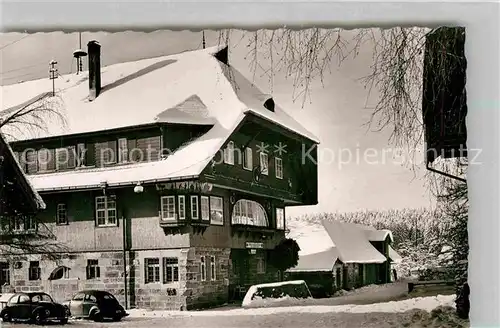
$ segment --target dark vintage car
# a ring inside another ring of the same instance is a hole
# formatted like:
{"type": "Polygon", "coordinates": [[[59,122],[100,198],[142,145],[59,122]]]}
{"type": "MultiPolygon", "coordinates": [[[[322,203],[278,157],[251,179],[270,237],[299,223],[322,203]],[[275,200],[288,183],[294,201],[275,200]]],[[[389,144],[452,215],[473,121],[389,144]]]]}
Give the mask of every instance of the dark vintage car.
{"type": "Polygon", "coordinates": [[[71,300],[63,302],[63,304],[74,318],[83,318],[93,320],[97,322],[107,319],[111,319],[117,321],[128,315],[115,297],[110,293],[106,291],[96,290],[84,290],[75,294],[71,300]]]}
{"type": "Polygon", "coordinates": [[[20,321],[31,322],[40,325],[52,321],[58,321],[63,324],[66,324],[68,320],[68,315],[64,306],[53,301],[53,300],[48,294],[40,292],[20,292],[13,295],[1,311],[0,316],[3,322],[20,321]]]}

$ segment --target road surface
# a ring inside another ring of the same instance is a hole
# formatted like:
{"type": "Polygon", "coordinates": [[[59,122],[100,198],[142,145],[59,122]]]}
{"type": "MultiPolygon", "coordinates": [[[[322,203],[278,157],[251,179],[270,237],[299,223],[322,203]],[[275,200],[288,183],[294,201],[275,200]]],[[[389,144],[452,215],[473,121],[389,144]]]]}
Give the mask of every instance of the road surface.
{"type": "MultiPolygon", "coordinates": [[[[280,314],[248,316],[239,315],[218,317],[214,316],[194,316],[190,317],[184,316],[165,318],[125,318],[122,322],[99,323],[95,323],[91,321],[70,321],[67,326],[55,325],[47,325],[47,327],[57,328],[61,327],[72,328],[106,328],[110,327],[125,328],[142,328],[157,327],[216,328],[223,327],[232,328],[236,327],[241,328],[261,327],[272,328],[278,327],[289,328],[317,327],[340,328],[364,327],[369,328],[401,328],[401,318],[408,315],[388,313],[372,313],[362,314],[340,313],[331,314],[305,313],[278,313],[280,314]]],[[[23,324],[2,323],[1,328],[33,328],[33,325],[23,324]]]]}

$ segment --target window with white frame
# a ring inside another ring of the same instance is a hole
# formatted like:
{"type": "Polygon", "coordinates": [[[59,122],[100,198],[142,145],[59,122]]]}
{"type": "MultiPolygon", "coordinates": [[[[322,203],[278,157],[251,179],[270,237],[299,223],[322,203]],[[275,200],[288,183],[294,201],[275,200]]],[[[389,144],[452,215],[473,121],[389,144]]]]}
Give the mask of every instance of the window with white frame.
{"type": "Polygon", "coordinates": [[[37,226],[37,225],[36,221],[34,217],[30,215],[23,217],[23,227],[25,231],[32,231],[36,230],[37,226]]]}
{"type": "Polygon", "coordinates": [[[210,210],[209,197],[207,196],[201,196],[201,216],[202,220],[210,220],[210,210]]]}
{"type": "Polygon", "coordinates": [[[219,225],[223,225],[223,199],[222,197],[210,196],[210,216],[211,224],[219,225]]]}
{"type": "Polygon", "coordinates": [[[185,220],[185,210],[186,212],[185,205],[185,196],[183,195],[179,195],[178,198],[178,207],[179,219],[183,220],[184,218],[185,220]]]}
{"type": "Polygon", "coordinates": [[[86,277],[88,280],[92,279],[96,279],[100,278],[100,268],[97,259],[88,259],[87,262],[86,273],[86,277]]]}
{"type": "Polygon", "coordinates": [[[191,215],[191,219],[196,220],[199,218],[199,211],[198,196],[192,196],[190,197],[191,215]]]}
{"type": "Polygon", "coordinates": [[[281,158],[277,157],[275,157],[275,174],[276,178],[281,179],[283,179],[283,161],[281,158]]]}
{"type": "Polygon", "coordinates": [[[64,203],[59,203],[58,205],[57,203],[56,222],[59,225],[63,225],[68,224],[67,209],[66,204],[64,203]]]}
{"type": "Polygon", "coordinates": [[[144,260],[145,272],[145,284],[152,283],[159,283],[160,281],[160,263],[159,258],[145,258],[144,260]]]}
{"type": "Polygon", "coordinates": [[[284,230],[285,228],[285,217],[284,208],[276,208],[276,228],[280,230],[284,230]]]}
{"type": "Polygon", "coordinates": [[[175,220],[176,218],[175,200],[175,196],[165,196],[161,197],[161,219],[164,220],[175,220]]]}
{"type": "Polygon", "coordinates": [[[11,218],[11,229],[14,231],[22,231],[23,227],[23,225],[22,218],[18,216],[15,216],[11,218]]]}
{"type": "Polygon", "coordinates": [[[239,225],[247,225],[264,227],[268,227],[269,225],[268,217],[264,208],[262,205],[255,201],[244,199],[240,199],[234,204],[232,214],[231,223],[239,225]]]}
{"type": "Polygon", "coordinates": [[[77,146],[77,151],[76,166],[79,167],[85,167],[86,163],[85,158],[86,160],[86,154],[87,150],[85,144],[83,143],[78,143],[77,146]]]}
{"type": "Polygon", "coordinates": [[[29,270],[29,280],[31,281],[36,280],[40,280],[41,278],[41,270],[39,261],[30,261],[29,270]]]}
{"type": "Polygon", "coordinates": [[[207,275],[206,268],[206,260],[205,256],[201,256],[200,259],[200,269],[201,281],[206,281],[206,273],[207,275]]]}
{"type": "Polygon", "coordinates": [[[225,149],[224,150],[224,163],[232,165],[234,165],[234,143],[233,141],[229,141],[225,149]]]}
{"type": "Polygon", "coordinates": [[[96,212],[97,226],[117,226],[117,218],[116,201],[114,197],[108,196],[97,196],[96,199],[96,212]]]}
{"type": "Polygon", "coordinates": [[[210,279],[213,281],[217,280],[216,279],[216,263],[215,256],[211,256],[210,259],[210,279]]]}
{"type": "Polygon", "coordinates": [[[126,163],[128,160],[128,148],[127,139],[125,138],[119,138],[118,141],[118,162],[121,163],[126,163]]]}
{"type": "Polygon", "coordinates": [[[55,152],[55,162],[56,170],[63,170],[68,169],[75,168],[76,164],[76,157],[75,159],[76,151],[75,146],[71,146],[69,147],[57,148],[55,152]]]}
{"type": "Polygon", "coordinates": [[[40,149],[37,153],[38,158],[37,156],[38,170],[40,172],[44,172],[48,171],[48,166],[50,159],[51,161],[49,150],[47,149],[40,149]]]}
{"type": "Polygon", "coordinates": [[[253,168],[253,152],[252,148],[248,147],[246,147],[243,156],[243,168],[247,170],[252,170],[253,168]]]}
{"type": "Polygon", "coordinates": [[[260,154],[260,172],[265,175],[268,175],[269,169],[269,161],[268,154],[263,151],[262,151],[258,154],[260,154]]]}
{"type": "Polygon", "coordinates": [[[10,284],[10,266],[8,262],[0,262],[0,286],[2,286],[5,284],[10,284]]]}
{"type": "Polygon", "coordinates": [[[167,258],[163,258],[163,283],[168,283],[175,282],[179,281],[179,265],[178,258],[174,258],[166,257],[167,258]]]}

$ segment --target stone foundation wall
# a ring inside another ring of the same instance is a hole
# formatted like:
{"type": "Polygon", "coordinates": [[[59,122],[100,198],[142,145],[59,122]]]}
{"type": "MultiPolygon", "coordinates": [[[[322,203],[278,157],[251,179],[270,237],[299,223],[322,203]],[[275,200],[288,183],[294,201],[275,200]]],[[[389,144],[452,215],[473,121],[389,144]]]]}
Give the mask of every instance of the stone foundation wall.
{"type": "Polygon", "coordinates": [[[62,256],[57,260],[50,259],[46,256],[40,255],[29,255],[22,259],[11,261],[11,285],[16,292],[41,291],[45,292],[51,295],[55,301],[61,302],[70,298],[79,290],[88,289],[102,289],[111,292],[123,304],[125,299],[124,292],[123,267],[123,253],[119,252],[113,252],[109,253],[91,253],[71,254],[62,256]],[[97,259],[100,269],[100,279],[86,280],[86,268],[88,259],[97,259]],[[41,274],[39,280],[29,280],[29,271],[30,261],[39,261],[41,274]],[[56,269],[62,266],[69,268],[69,277],[64,279],[54,280],[49,280],[51,273],[56,269]]]}
{"type": "MultiPolygon", "coordinates": [[[[201,247],[192,247],[162,250],[140,251],[128,251],[125,266],[122,252],[106,252],[82,253],[66,255],[55,261],[39,255],[30,256],[20,260],[21,266],[11,265],[11,284],[15,291],[42,291],[51,295],[55,301],[60,302],[71,298],[76,292],[86,289],[97,289],[109,291],[117,298],[120,303],[128,308],[134,307],[149,309],[184,310],[207,308],[227,303],[229,299],[229,285],[232,269],[230,257],[231,250],[227,248],[201,247]],[[162,261],[164,257],[178,257],[179,281],[164,283],[162,261]],[[145,278],[145,258],[159,258],[160,266],[160,282],[146,283],[145,278]],[[96,279],[86,280],[87,259],[97,259],[100,270],[100,277],[96,279]],[[29,281],[29,261],[40,261],[41,280],[29,281]],[[69,277],[56,280],[48,280],[54,270],[62,266],[69,268],[69,277]],[[201,268],[201,256],[205,256],[206,274],[206,279],[202,281],[201,268]],[[215,257],[215,278],[211,273],[211,256],[215,257]],[[125,275],[126,270],[127,296],[127,304],[125,304],[125,275]]],[[[254,255],[249,255],[248,284],[255,284],[278,280],[278,272],[266,261],[265,272],[257,272],[257,258],[264,256],[265,252],[261,251],[254,255]]]]}
{"type": "Polygon", "coordinates": [[[230,248],[196,247],[191,247],[188,253],[187,270],[188,274],[187,281],[187,297],[186,301],[188,310],[195,309],[205,308],[223,304],[228,301],[228,292],[230,263],[229,259],[230,253],[230,248]],[[205,280],[202,280],[201,267],[201,256],[205,256],[206,274],[205,280]],[[211,256],[215,256],[215,279],[211,274],[211,256]]]}
{"type": "Polygon", "coordinates": [[[129,278],[130,282],[129,284],[131,293],[130,302],[132,306],[148,309],[181,310],[186,308],[186,298],[187,290],[186,277],[187,279],[188,248],[180,249],[158,250],[131,252],[132,263],[133,267],[131,271],[132,273],[129,278]],[[178,258],[179,268],[179,281],[166,283],[162,282],[162,257],[174,257],[178,258]],[[160,283],[145,283],[145,258],[160,258],[160,283]]]}

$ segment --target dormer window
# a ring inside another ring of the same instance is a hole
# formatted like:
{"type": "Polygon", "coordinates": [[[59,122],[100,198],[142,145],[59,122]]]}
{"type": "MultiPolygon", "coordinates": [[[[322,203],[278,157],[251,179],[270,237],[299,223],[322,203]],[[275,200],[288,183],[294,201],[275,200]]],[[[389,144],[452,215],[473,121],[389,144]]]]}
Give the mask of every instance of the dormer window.
{"type": "Polygon", "coordinates": [[[261,153],[260,151],[260,170],[261,174],[268,175],[269,171],[269,161],[268,154],[262,151],[261,153]]]}
{"type": "Polygon", "coordinates": [[[281,179],[283,179],[283,161],[281,158],[275,157],[275,174],[276,178],[281,179]]]}
{"type": "Polygon", "coordinates": [[[118,141],[118,163],[124,163],[128,162],[128,150],[127,139],[125,138],[119,138],[118,141]]]}
{"type": "Polygon", "coordinates": [[[229,141],[224,152],[224,163],[231,165],[234,165],[234,143],[233,141],[229,141]]]}
{"type": "Polygon", "coordinates": [[[253,168],[253,152],[252,148],[248,147],[246,147],[243,156],[243,168],[247,170],[252,170],[253,168]]]}

